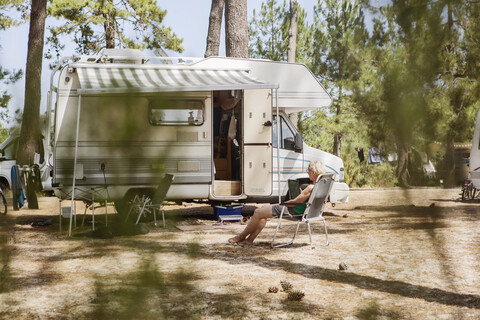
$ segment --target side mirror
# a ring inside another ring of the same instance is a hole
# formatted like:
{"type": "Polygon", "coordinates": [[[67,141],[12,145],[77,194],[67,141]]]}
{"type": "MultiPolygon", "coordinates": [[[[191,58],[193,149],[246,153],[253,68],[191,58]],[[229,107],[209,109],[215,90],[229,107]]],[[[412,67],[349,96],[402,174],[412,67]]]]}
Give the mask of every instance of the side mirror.
{"type": "Polygon", "coordinates": [[[297,132],[295,136],[295,147],[294,151],[300,153],[304,152],[303,151],[303,137],[301,133],[299,132],[297,132]]]}
{"type": "Polygon", "coordinates": [[[0,152],[0,161],[3,160],[5,160],[5,155],[4,157],[3,153],[0,152]]]}

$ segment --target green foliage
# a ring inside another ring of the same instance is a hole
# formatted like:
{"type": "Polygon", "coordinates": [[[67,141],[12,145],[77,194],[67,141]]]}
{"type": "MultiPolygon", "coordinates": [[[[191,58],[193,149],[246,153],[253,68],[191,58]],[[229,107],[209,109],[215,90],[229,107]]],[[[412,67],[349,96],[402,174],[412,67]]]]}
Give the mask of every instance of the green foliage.
{"type": "Polygon", "coordinates": [[[333,143],[333,134],[331,124],[331,118],[327,115],[325,110],[315,110],[317,111],[303,113],[300,119],[298,129],[302,133],[304,140],[306,144],[315,148],[326,150],[331,150],[333,143]]]}
{"type": "MultiPolygon", "coordinates": [[[[340,155],[344,158],[349,185],[407,184],[409,154],[412,148],[419,149],[435,141],[443,142],[444,150],[436,154],[429,154],[437,168],[452,168],[453,142],[468,142],[472,139],[476,114],[479,108],[480,90],[479,78],[480,52],[480,19],[480,3],[462,0],[443,0],[434,2],[425,0],[396,0],[381,6],[376,1],[354,0],[328,1],[319,1],[314,8],[314,25],[302,23],[303,31],[299,31],[299,37],[307,40],[297,42],[298,61],[304,61],[325,86],[334,99],[332,106],[327,110],[304,113],[299,122],[299,128],[307,144],[340,155]],[[392,174],[394,165],[364,166],[349,160],[357,158],[354,147],[361,147],[367,150],[369,146],[382,147],[385,153],[398,153],[397,174],[392,174]],[[372,27],[367,31],[363,9],[369,10],[372,27]]],[[[260,15],[255,15],[250,24],[250,55],[254,57],[285,60],[287,43],[288,21],[288,9],[285,2],[278,6],[276,0],[264,1],[260,15]]]]}
{"type": "MultiPolygon", "coordinates": [[[[0,82],[6,85],[14,83],[19,80],[23,75],[23,70],[15,71],[10,71],[3,69],[0,65],[0,82]]],[[[11,95],[6,91],[2,91],[4,92],[0,92],[0,119],[6,122],[9,122],[8,116],[9,118],[8,111],[8,106],[11,99],[11,95]]]]}
{"type": "MultiPolygon", "coordinates": [[[[372,145],[395,146],[398,153],[404,152],[411,146],[421,147],[435,141],[442,141],[447,148],[443,153],[453,149],[453,141],[471,141],[478,102],[477,68],[478,56],[472,59],[469,53],[479,49],[468,47],[470,30],[477,30],[478,23],[471,13],[478,11],[478,5],[460,1],[444,1],[432,2],[420,0],[416,1],[394,1],[391,5],[381,8],[380,13],[375,17],[372,34],[367,46],[362,51],[361,79],[354,84],[355,100],[362,119],[368,123],[369,140],[372,145]]],[[[451,159],[451,156],[435,156],[438,158],[451,159]]],[[[449,166],[453,169],[451,160],[449,166]]]]}
{"type": "Polygon", "coordinates": [[[388,162],[376,164],[368,164],[368,160],[360,163],[358,159],[349,158],[345,159],[344,163],[346,175],[345,176],[345,180],[349,187],[380,187],[378,186],[387,187],[394,187],[397,183],[397,179],[395,173],[395,165],[388,162]]]}
{"type": "Polygon", "coordinates": [[[181,44],[183,40],[179,38],[172,32],[171,28],[163,26],[162,22],[167,12],[158,7],[156,0],[137,0],[127,1],[105,0],[91,0],[82,2],[74,0],[53,0],[48,9],[48,14],[58,19],[65,19],[66,23],[56,26],[49,26],[50,35],[46,40],[50,47],[45,55],[49,58],[55,56],[59,57],[64,47],[61,36],[73,35],[74,41],[77,45],[76,52],[80,54],[94,54],[99,52],[104,48],[108,47],[109,36],[116,47],[147,49],[164,48],[180,52],[184,50],[181,44]]]}
{"type": "Polygon", "coordinates": [[[360,76],[360,50],[364,45],[368,36],[365,25],[364,16],[359,1],[340,1],[329,0],[318,2],[314,9],[313,56],[310,68],[328,89],[333,97],[333,102],[330,108],[332,131],[334,142],[332,149],[334,154],[340,156],[342,140],[349,130],[355,118],[351,97],[351,87],[360,76]]]}
{"type": "MultiPolygon", "coordinates": [[[[249,57],[256,58],[269,59],[275,61],[287,61],[288,33],[290,25],[289,8],[284,0],[282,5],[278,5],[276,0],[268,0],[262,3],[260,12],[258,16],[254,9],[252,20],[249,23],[249,57]]],[[[312,43],[312,28],[306,20],[306,11],[298,5],[297,9],[298,15],[297,20],[298,28],[296,58],[296,62],[308,63],[310,62],[312,43]]]]}
{"type": "Polygon", "coordinates": [[[0,126],[0,143],[4,141],[5,141],[5,140],[9,135],[9,131],[7,129],[0,126]]]}
{"type": "Polygon", "coordinates": [[[27,17],[28,8],[29,4],[29,1],[21,0],[0,0],[0,31],[7,29],[11,27],[16,26],[24,22],[27,17]],[[20,16],[11,15],[15,12],[18,13],[20,16]]]}
{"type": "MultiPolygon", "coordinates": [[[[26,8],[26,4],[24,0],[0,0],[0,31],[7,29],[11,27],[19,25],[25,17],[23,13],[24,13],[26,8]],[[18,12],[23,14],[18,20],[14,15],[12,17],[12,12],[14,9],[18,12]]],[[[14,83],[20,79],[23,75],[23,70],[15,71],[16,70],[10,71],[5,69],[0,66],[0,83],[6,85],[14,83]]],[[[6,91],[0,91],[0,119],[5,122],[9,122],[8,115],[8,106],[11,99],[11,95],[6,91]]]]}

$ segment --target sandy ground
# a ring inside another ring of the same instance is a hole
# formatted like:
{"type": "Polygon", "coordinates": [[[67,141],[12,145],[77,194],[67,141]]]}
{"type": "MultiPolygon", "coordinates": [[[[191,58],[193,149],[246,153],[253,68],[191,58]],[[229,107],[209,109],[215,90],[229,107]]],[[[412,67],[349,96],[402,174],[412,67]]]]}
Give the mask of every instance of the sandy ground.
{"type": "MultiPolygon", "coordinates": [[[[0,217],[0,319],[480,319],[480,202],[461,203],[458,189],[418,189],[404,190],[352,190],[349,203],[327,208],[326,214],[330,246],[311,249],[304,225],[294,245],[285,248],[271,249],[269,245],[276,226],[276,220],[270,221],[254,247],[229,246],[225,241],[244,228],[238,222],[219,227],[214,224],[211,207],[202,205],[168,206],[165,229],[148,222],[149,234],[98,239],[89,236],[91,214],[89,210],[82,227],[83,211],[82,203],[78,205],[79,216],[73,237],[66,237],[65,219],[62,232],[59,231],[58,201],[53,198],[40,199],[40,210],[23,209],[0,217]],[[287,281],[305,296],[301,301],[291,301],[282,289],[280,281],[287,281]],[[176,226],[190,226],[191,231],[182,231],[176,226]],[[271,287],[278,287],[278,293],[268,293],[271,287]],[[339,270],[340,263],[347,265],[347,270],[339,270]]],[[[316,223],[313,240],[317,245],[325,240],[321,223],[316,223]]],[[[97,230],[105,224],[104,208],[96,209],[95,222],[97,230]]],[[[285,221],[281,236],[293,233],[294,224],[285,221]]],[[[110,226],[114,217],[113,208],[107,208],[110,226]]],[[[248,206],[244,210],[251,212],[255,206],[248,206]]]]}

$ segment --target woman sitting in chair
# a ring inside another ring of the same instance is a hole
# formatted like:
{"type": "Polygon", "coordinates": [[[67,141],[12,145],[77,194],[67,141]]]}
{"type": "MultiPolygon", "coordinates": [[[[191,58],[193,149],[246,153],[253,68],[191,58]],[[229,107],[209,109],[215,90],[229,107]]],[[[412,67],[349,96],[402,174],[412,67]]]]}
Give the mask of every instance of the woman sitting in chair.
{"type": "MultiPolygon", "coordinates": [[[[284,206],[277,204],[265,206],[255,209],[253,216],[250,219],[245,229],[238,235],[227,240],[231,244],[248,245],[252,245],[255,239],[265,226],[268,218],[279,217],[284,206]]],[[[310,180],[315,182],[320,175],[326,173],[325,167],[323,163],[319,161],[314,161],[309,164],[307,171],[310,180]]],[[[314,185],[310,184],[296,197],[286,202],[302,203],[307,202],[313,189],[314,185]]],[[[306,205],[286,205],[290,213],[300,215],[305,211],[306,205]]]]}

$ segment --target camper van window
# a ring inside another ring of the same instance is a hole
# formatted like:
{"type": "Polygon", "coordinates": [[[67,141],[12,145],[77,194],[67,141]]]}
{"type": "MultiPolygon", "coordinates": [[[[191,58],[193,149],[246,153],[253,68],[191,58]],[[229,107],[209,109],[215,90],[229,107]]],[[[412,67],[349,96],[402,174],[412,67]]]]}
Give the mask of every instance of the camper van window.
{"type": "Polygon", "coordinates": [[[204,121],[204,105],[203,101],[195,100],[169,100],[158,99],[154,100],[151,100],[149,104],[149,123],[154,126],[171,125],[202,125],[204,121]]]}
{"type": "MultiPolygon", "coordinates": [[[[281,117],[280,118],[280,148],[293,151],[295,148],[295,140],[294,138],[295,136],[293,132],[288,126],[285,120],[281,117]]],[[[273,146],[277,148],[277,125],[276,120],[277,122],[277,118],[278,117],[274,116],[273,133],[273,146]]]]}
{"type": "Polygon", "coordinates": [[[13,140],[3,149],[3,155],[5,158],[5,160],[15,160],[18,143],[19,138],[17,138],[13,140]]]}

